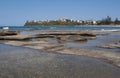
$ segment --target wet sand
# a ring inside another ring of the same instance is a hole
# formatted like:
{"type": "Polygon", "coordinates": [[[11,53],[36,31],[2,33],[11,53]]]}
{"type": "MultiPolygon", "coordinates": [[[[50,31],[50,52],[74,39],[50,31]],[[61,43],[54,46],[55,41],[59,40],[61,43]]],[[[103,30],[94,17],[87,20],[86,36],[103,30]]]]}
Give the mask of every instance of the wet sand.
{"type": "Polygon", "coordinates": [[[2,44],[0,44],[0,78],[120,78],[120,69],[114,66],[103,61],[87,57],[81,56],[71,55],[67,55],[51,53],[45,51],[39,50],[35,50],[27,48],[11,46],[2,44]]]}

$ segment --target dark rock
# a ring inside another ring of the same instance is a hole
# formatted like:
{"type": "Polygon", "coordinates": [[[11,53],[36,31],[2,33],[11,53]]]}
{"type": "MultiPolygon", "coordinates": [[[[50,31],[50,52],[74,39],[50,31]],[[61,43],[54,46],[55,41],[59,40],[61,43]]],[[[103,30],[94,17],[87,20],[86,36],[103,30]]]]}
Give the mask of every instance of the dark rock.
{"type": "Polygon", "coordinates": [[[13,35],[15,36],[11,35],[13,36],[0,36],[0,40],[27,40],[35,37],[31,35],[13,35]]]}
{"type": "Polygon", "coordinates": [[[47,31],[39,34],[37,34],[38,36],[45,35],[55,35],[60,36],[64,35],[62,36],[67,35],[76,35],[85,36],[92,37],[96,37],[96,35],[94,33],[90,32],[78,31],[50,31],[52,32],[47,31]]]}
{"type": "Polygon", "coordinates": [[[6,36],[13,35],[17,35],[19,33],[15,31],[2,30],[0,32],[0,36],[6,36]]]}
{"type": "Polygon", "coordinates": [[[114,49],[120,49],[120,44],[111,44],[107,45],[97,46],[97,47],[101,48],[114,49]]]}
{"type": "Polygon", "coordinates": [[[76,42],[87,41],[87,38],[82,37],[79,35],[69,35],[65,36],[59,36],[57,37],[58,41],[63,42],[76,42]]]}
{"type": "Polygon", "coordinates": [[[96,35],[91,33],[83,33],[79,35],[83,36],[92,37],[96,37],[96,35]]]}

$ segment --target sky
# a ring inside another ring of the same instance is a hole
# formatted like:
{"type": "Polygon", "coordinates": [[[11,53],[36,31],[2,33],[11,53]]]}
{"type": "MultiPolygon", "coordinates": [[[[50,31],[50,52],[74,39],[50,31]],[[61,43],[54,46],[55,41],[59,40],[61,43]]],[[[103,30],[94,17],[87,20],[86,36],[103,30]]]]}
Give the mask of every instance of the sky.
{"type": "Polygon", "coordinates": [[[0,26],[20,26],[24,25],[24,24],[28,19],[28,21],[35,20],[53,20],[61,18],[77,19],[86,20],[99,20],[108,16],[112,17],[114,20],[117,16],[118,19],[120,19],[120,0],[0,0],[0,26]]]}

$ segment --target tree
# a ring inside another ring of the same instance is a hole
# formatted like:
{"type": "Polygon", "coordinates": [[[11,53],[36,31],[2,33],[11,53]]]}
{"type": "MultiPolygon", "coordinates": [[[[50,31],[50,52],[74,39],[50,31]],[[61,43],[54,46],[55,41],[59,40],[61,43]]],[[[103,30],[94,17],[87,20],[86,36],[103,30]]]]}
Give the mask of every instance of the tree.
{"type": "Polygon", "coordinates": [[[101,20],[100,24],[105,25],[110,25],[112,22],[111,17],[107,16],[107,17],[101,20]]]}
{"type": "Polygon", "coordinates": [[[107,16],[107,18],[105,20],[105,24],[110,25],[112,22],[111,17],[107,16]]]}
{"type": "Polygon", "coordinates": [[[25,22],[25,26],[29,25],[29,21],[28,20],[25,22]]]}
{"type": "Polygon", "coordinates": [[[120,22],[117,17],[114,22],[115,25],[119,25],[120,23],[120,22]]]}

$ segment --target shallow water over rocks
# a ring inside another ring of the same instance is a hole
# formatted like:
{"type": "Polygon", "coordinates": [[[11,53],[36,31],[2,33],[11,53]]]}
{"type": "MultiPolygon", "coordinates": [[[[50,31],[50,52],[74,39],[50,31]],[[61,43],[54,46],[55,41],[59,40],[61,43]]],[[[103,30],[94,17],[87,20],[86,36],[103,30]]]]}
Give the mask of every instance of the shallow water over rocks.
{"type": "Polygon", "coordinates": [[[0,78],[120,78],[120,69],[116,67],[102,61],[96,59],[80,56],[70,55],[56,54],[43,51],[30,49],[29,48],[17,47],[1,44],[0,45],[0,78]]]}

